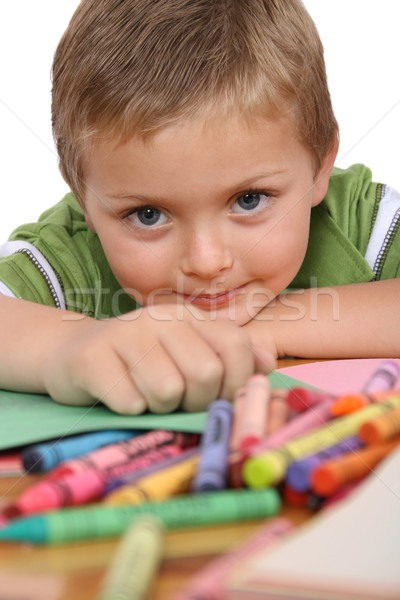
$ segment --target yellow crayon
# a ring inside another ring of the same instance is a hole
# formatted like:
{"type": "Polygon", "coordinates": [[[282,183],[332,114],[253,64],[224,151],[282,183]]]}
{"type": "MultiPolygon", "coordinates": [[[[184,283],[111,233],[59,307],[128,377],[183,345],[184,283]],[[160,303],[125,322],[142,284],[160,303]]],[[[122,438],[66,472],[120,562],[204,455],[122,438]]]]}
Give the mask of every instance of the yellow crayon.
{"type": "Polygon", "coordinates": [[[135,484],[122,486],[108,495],[105,500],[105,504],[118,505],[127,504],[131,505],[135,504],[139,504],[150,501],[162,500],[178,494],[189,492],[192,481],[196,473],[196,469],[198,460],[198,455],[194,455],[181,462],[158,471],[140,479],[135,484]]]}
{"type": "Polygon", "coordinates": [[[373,404],[348,415],[334,419],[307,434],[295,438],[276,448],[250,458],[243,463],[243,481],[251,488],[262,488],[274,485],[283,479],[289,466],[294,460],[298,460],[309,454],[313,454],[335,444],[346,437],[356,434],[363,423],[400,405],[400,395],[389,398],[387,401],[377,404],[373,404]]]}
{"type": "Polygon", "coordinates": [[[149,588],[162,558],[163,546],[163,527],[160,521],[152,515],[143,515],[136,518],[123,537],[117,549],[102,586],[98,600],[141,600],[148,597],[149,588]]]}

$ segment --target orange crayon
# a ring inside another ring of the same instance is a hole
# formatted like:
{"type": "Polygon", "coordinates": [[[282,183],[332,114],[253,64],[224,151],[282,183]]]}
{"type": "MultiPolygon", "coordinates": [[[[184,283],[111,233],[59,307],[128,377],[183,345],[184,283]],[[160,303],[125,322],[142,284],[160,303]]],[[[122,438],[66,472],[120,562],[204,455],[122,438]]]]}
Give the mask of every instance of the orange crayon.
{"type": "Polygon", "coordinates": [[[331,405],[330,409],[332,416],[336,417],[351,413],[373,403],[382,402],[393,396],[400,395],[400,390],[393,390],[385,390],[360,394],[348,394],[338,397],[335,402],[331,405]]]}
{"type": "Polygon", "coordinates": [[[311,477],[311,489],[320,496],[331,496],[347,484],[360,480],[370,473],[380,461],[398,445],[400,444],[400,436],[397,436],[395,439],[366,447],[326,461],[312,472],[311,477]]]}
{"type": "Polygon", "coordinates": [[[359,438],[366,444],[374,444],[389,440],[400,433],[400,407],[392,410],[385,414],[370,420],[361,425],[358,434],[359,438]]]}
{"type": "Polygon", "coordinates": [[[287,394],[287,390],[283,388],[277,388],[270,391],[270,396],[268,408],[268,412],[266,428],[266,434],[269,435],[280,429],[288,421],[290,410],[290,408],[286,401],[287,394]]]}

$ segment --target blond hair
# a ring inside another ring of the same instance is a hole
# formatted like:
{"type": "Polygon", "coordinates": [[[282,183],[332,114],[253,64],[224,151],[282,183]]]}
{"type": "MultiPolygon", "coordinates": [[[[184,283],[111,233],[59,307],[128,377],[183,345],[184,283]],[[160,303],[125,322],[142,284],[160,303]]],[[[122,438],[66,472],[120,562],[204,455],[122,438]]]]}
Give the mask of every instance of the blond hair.
{"type": "Polygon", "coordinates": [[[82,0],[59,44],[53,62],[52,118],[54,135],[63,175],[76,195],[82,200],[84,196],[84,154],[89,146],[105,136],[116,136],[123,141],[133,135],[148,135],[178,120],[214,113],[223,114],[236,109],[246,118],[290,111],[296,125],[299,138],[312,154],[317,172],[337,130],[327,83],[322,45],[314,23],[300,0],[82,0]]]}

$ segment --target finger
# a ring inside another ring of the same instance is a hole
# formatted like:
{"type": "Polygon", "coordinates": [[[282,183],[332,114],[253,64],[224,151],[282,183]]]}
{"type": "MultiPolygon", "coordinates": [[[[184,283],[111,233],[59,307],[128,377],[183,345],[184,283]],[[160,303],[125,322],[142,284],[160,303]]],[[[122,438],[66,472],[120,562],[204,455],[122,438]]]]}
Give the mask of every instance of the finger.
{"type": "Polygon", "coordinates": [[[255,365],[254,367],[256,372],[259,372],[267,374],[271,372],[275,369],[277,364],[275,356],[271,352],[260,346],[253,345],[254,359],[255,365]]]}
{"type": "Polygon", "coordinates": [[[186,386],[185,380],[178,366],[160,342],[153,344],[150,350],[145,352],[142,356],[140,360],[131,356],[130,361],[133,365],[131,369],[131,376],[135,384],[142,395],[146,400],[149,410],[155,413],[164,413],[171,412],[177,409],[181,403],[185,394],[186,386]]]}
{"type": "Polygon", "coordinates": [[[166,351],[179,368],[185,383],[185,388],[182,400],[182,408],[190,412],[204,410],[209,403],[217,397],[224,377],[224,366],[219,356],[207,341],[194,329],[186,323],[181,329],[178,337],[172,337],[168,335],[161,335],[160,340],[166,351]]]}
{"type": "Polygon", "coordinates": [[[137,415],[142,413],[147,409],[147,404],[145,399],[132,379],[129,366],[117,355],[113,353],[110,353],[101,360],[96,360],[96,367],[91,369],[84,368],[85,372],[81,378],[80,387],[85,390],[93,398],[103,403],[115,412],[126,415],[137,415]]]}
{"type": "Polygon", "coordinates": [[[202,323],[199,330],[220,358],[224,371],[221,387],[218,396],[226,399],[232,400],[237,389],[246,383],[248,379],[254,372],[255,359],[250,337],[246,331],[242,328],[221,321],[212,323],[202,323]]]}

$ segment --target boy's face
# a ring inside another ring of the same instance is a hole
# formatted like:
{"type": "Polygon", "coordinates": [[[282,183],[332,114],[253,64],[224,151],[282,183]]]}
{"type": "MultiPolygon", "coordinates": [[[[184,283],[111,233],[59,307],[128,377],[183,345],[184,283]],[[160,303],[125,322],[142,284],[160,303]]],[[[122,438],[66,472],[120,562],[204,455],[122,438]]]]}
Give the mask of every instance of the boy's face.
{"type": "Polygon", "coordinates": [[[311,155],[298,140],[291,121],[259,119],[250,126],[243,120],[234,117],[220,121],[185,121],[162,130],[146,141],[136,137],[123,144],[107,142],[98,146],[87,160],[85,210],[87,221],[99,237],[110,265],[121,286],[141,304],[190,303],[241,325],[247,322],[290,283],[301,266],[307,246],[311,207],[319,202],[325,194],[329,173],[321,174],[314,183],[314,168],[311,155]]]}

